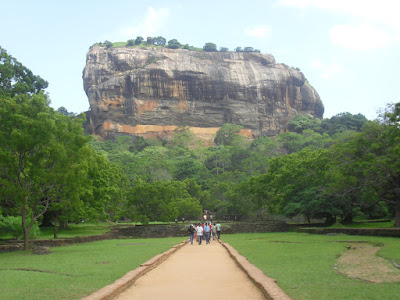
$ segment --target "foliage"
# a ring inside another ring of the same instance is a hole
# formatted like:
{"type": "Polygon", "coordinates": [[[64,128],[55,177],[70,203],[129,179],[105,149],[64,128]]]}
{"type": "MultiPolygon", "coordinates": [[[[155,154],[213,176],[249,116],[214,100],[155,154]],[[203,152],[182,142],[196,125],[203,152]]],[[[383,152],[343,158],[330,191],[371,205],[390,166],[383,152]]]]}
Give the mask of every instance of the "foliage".
{"type": "Polygon", "coordinates": [[[201,214],[202,210],[198,199],[192,197],[189,193],[184,182],[178,181],[162,181],[146,182],[141,180],[137,180],[131,189],[128,194],[128,201],[130,209],[130,215],[133,220],[146,223],[149,221],[166,221],[178,218],[185,217],[185,219],[191,219],[196,218],[201,214]]]}
{"type": "MultiPolygon", "coordinates": [[[[7,234],[11,234],[12,237],[16,239],[22,238],[24,234],[22,226],[21,227],[22,222],[22,218],[20,216],[14,217],[16,216],[10,216],[4,217],[0,216],[0,235],[7,234]]],[[[29,233],[29,237],[31,238],[35,237],[40,234],[40,230],[37,221],[35,221],[29,233]]]]}
{"type": "Polygon", "coordinates": [[[4,96],[14,97],[15,95],[28,94],[36,94],[48,87],[48,82],[43,79],[37,75],[33,75],[32,71],[23,65],[13,57],[8,54],[6,50],[0,47],[0,97],[6,97],[4,96]]]}
{"type": "Polygon", "coordinates": [[[167,47],[171,49],[177,49],[181,47],[181,45],[178,41],[177,39],[173,39],[168,41],[168,45],[167,47]]]}
{"type": "Polygon", "coordinates": [[[156,37],[155,36],[153,41],[154,45],[159,46],[164,46],[166,43],[166,39],[164,37],[160,36],[156,37]]]}
{"type": "Polygon", "coordinates": [[[153,45],[154,43],[154,37],[148,37],[147,36],[146,41],[148,45],[153,45]]]}
{"type": "Polygon", "coordinates": [[[68,110],[64,107],[62,106],[58,108],[57,111],[58,112],[66,116],[76,116],[76,113],[72,112],[68,112],[68,110]]]}
{"type": "Polygon", "coordinates": [[[140,45],[144,40],[144,38],[140,36],[139,36],[135,39],[134,44],[136,45],[140,45]]]}
{"type": "Polygon", "coordinates": [[[24,247],[28,248],[28,235],[35,222],[54,204],[64,202],[62,197],[68,197],[68,203],[79,203],[80,186],[83,181],[80,176],[84,176],[83,161],[86,153],[85,149],[88,139],[83,133],[82,123],[85,117],[70,118],[54,111],[48,105],[48,101],[45,95],[41,92],[33,95],[25,94],[19,95],[12,98],[4,98],[0,103],[0,116],[3,121],[0,125],[0,165],[1,177],[0,184],[2,188],[0,192],[5,208],[10,207],[8,214],[14,214],[18,212],[22,218],[22,227],[24,231],[24,247]],[[76,183],[72,189],[72,182],[76,183]]]}
{"type": "Polygon", "coordinates": [[[215,144],[218,145],[222,144],[223,145],[233,145],[235,141],[241,138],[238,134],[243,127],[244,126],[229,123],[225,123],[217,132],[216,136],[214,140],[215,144]]]}
{"type": "Polygon", "coordinates": [[[320,132],[321,126],[321,122],[319,119],[306,115],[297,115],[296,117],[291,120],[288,124],[288,130],[292,132],[301,134],[304,130],[310,129],[316,132],[320,132]]]}
{"type": "Polygon", "coordinates": [[[360,132],[364,124],[368,121],[364,115],[360,114],[354,115],[347,113],[340,113],[335,116],[331,117],[330,119],[326,119],[322,120],[321,124],[321,128],[322,132],[325,132],[330,135],[333,135],[337,133],[342,132],[349,130],[360,132]]]}
{"type": "Polygon", "coordinates": [[[208,42],[210,43],[206,43],[203,47],[203,50],[206,52],[214,52],[218,51],[217,48],[216,44],[212,43],[208,42]]]}

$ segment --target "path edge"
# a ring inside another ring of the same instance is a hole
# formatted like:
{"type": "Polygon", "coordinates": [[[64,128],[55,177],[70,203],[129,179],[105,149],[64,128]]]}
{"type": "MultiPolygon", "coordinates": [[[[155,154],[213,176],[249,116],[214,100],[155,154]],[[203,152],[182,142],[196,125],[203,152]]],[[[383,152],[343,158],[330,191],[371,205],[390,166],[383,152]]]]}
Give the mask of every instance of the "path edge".
{"type": "Polygon", "coordinates": [[[151,258],[137,268],[127,273],[122,277],[118,279],[113,283],[102,288],[94,292],[88,296],[81,298],[81,300],[112,300],[132,285],[135,281],[148,272],[160,264],[167,259],[167,258],[189,242],[189,238],[178,244],[173,246],[168,250],[151,258]]]}
{"type": "Polygon", "coordinates": [[[227,243],[220,240],[218,240],[222,246],[226,249],[231,257],[242,271],[246,274],[249,279],[258,287],[265,297],[269,300],[292,300],[278,285],[276,280],[269,277],[265,275],[263,271],[262,271],[254,265],[249,262],[246,257],[242,256],[237,250],[227,243]]]}

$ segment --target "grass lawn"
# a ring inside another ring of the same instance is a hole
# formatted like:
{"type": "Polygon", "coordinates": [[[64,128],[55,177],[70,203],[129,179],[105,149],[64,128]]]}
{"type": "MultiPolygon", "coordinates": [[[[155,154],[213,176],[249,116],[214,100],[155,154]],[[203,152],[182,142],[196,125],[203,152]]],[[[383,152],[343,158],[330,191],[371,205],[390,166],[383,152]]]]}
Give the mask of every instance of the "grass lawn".
{"type": "Polygon", "coordinates": [[[45,255],[36,255],[26,252],[0,253],[0,298],[11,300],[16,299],[20,300],[27,299],[31,300],[40,299],[79,299],[113,282],[152,257],[169,249],[184,240],[183,236],[175,238],[106,240],[97,242],[86,243],[69,246],[51,248],[51,254],[45,255]]]}
{"type": "Polygon", "coordinates": [[[347,224],[345,225],[338,223],[336,223],[329,227],[327,228],[394,228],[394,219],[393,221],[381,222],[373,222],[366,220],[368,221],[356,221],[351,224],[347,224]]]}
{"type": "Polygon", "coordinates": [[[400,262],[400,239],[396,238],[358,236],[348,236],[344,235],[332,236],[297,233],[256,233],[252,234],[240,234],[224,235],[220,237],[235,248],[252,263],[260,268],[268,276],[277,280],[280,287],[291,297],[295,300],[302,299],[315,300],[342,299],[358,299],[362,300],[373,299],[399,299],[400,283],[369,283],[361,280],[348,278],[347,276],[338,273],[334,268],[338,256],[345,251],[349,241],[367,241],[373,243],[381,243],[385,245],[377,255],[400,262]]]}
{"type": "MultiPolygon", "coordinates": [[[[105,233],[111,230],[111,225],[107,223],[100,223],[96,224],[92,223],[81,223],[79,224],[69,224],[68,229],[58,230],[57,235],[58,238],[69,238],[79,236],[83,236],[100,235],[105,233]]],[[[40,234],[34,239],[53,239],[54,235],[54,227],[40,227],[40,234]]]]}

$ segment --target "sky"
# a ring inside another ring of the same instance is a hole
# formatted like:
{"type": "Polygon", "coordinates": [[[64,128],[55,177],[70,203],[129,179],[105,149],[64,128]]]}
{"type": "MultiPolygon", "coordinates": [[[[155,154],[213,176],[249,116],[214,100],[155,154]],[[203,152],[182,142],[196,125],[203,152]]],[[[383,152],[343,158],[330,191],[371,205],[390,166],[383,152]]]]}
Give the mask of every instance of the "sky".
{"type": "Polygon", "coordinates": [[[47,0],[18,0],[12,1],[0,0],[0,46],[35,74],[49,82],[48,92],[51,100],[51,106],[56,109],[63,106],[70,112],[80,113],[89,110],[89,103],[83,88],[82,74],[86,61],[86,55],[91,45],[108,40],[112,42],[121,42],[141,36],[164,36],[166,40],[177,39],[180,43],[201,47],[210,42],[233,51],[237,47],[252,47],[274,56],[276,61],[301,70],[320,96],[325,108],[324,118],[329,118],[339,113],[362,114],[371,120],[375,119],[379,110],[384,109],[387,104],[400,101],[400,16],[400,0],[249,0],[245,1],[229,0],[204,0],[200,1],[162,0],[78,0],[61,1],[47,0]]]}

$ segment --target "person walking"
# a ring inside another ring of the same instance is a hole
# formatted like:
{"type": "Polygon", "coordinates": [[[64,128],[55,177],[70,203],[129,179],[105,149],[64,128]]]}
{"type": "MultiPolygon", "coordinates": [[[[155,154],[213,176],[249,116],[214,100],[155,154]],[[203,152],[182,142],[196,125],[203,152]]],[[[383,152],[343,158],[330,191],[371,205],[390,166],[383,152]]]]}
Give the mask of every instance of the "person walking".
{"type": "Polygon", "coordinates": [[[215,224],[217,234],[217,238],[220,239],[221,229],[221,225],[218,221],[216,225],[215,224]]]}
{"type": "Polygon", "coordinates": [[[190,239],[191,245],[193,245],[194,235],[194,234],[196,230],[197,229],[195,229],[193,224],[190,225],[188,230],[190,239]]]}
{"type": "Polygon", "coordinates": [[[204,230],[202,226],[200,225],[202,224],[198,224],[198,226],[196,228],[197,235],[198,241],[198,245],[201,245],[202,241],[203,233],[204,230]]]}
{"type": "Polygon", "coordinates": [[[208,224],[207,221],[204,227],[204,233],[206,240],[206,244],[209,244],[210,242],[210,236],[211,228],[208,224]]]}
{"type": "Polygon", "coordinates": [[[212,234],[213,240],[216,240],[217,233],[216,226],[215,225],[211,227],[212,234]]]}

